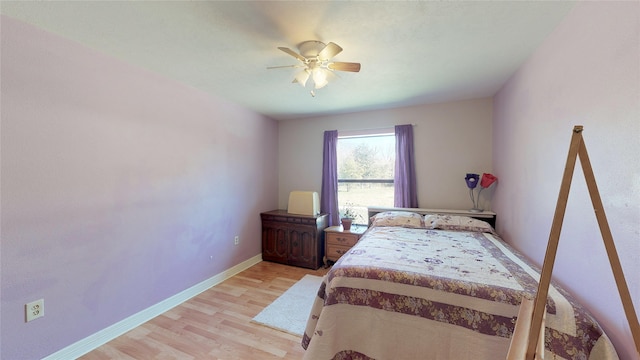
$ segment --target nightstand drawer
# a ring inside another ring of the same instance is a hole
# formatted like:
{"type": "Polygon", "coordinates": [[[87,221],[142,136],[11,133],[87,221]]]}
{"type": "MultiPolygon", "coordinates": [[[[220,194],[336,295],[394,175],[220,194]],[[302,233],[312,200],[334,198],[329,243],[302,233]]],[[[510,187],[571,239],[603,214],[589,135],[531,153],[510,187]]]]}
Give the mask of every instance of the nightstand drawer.
{"type": "Polygon", "coordinates": [[[329,264],[329,261],[334,262],[338,260],[341,256],[347,252],[356,244],[367,229],[367,227],[353,225],[350,230],[345,231],[342,226],[334,226],[324,229],[325,237],[325,253],[324,262],[326,268],[329,264]]]}
{"type": "Polygon", "coordinates": [[[359,239],[359,235],[354,234],[336,233],[326,233],[326,241],[328,246],[333,245],[339,245],[349,247],[351,247],[357,243],[359,239]]]}
{"type": "Polygon", "coordinates": [[[341,256],[350,250],[352,248],[349,246],[343,246],[337,245],[327,244],[327,252],[326,256],[328,260],[334,261],[338,260],[341,256]]]}

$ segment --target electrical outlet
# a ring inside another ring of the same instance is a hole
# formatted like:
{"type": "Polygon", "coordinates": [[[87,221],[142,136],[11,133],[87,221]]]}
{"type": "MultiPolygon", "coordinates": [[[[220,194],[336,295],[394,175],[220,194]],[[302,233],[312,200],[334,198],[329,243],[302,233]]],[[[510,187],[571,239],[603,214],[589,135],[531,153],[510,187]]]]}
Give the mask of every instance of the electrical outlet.
{"type": "Polygon", "coordinates": [[[40,299],[26,304],[25,305],[26,322],[29,322],[38,318],[44,316],[44,299],[40,299]]]}
{"type": "Polygon", "coordinates": [[[237,245],[239,244],[239,236],[235,236],[234,240],[234,244],[237,245]]]}

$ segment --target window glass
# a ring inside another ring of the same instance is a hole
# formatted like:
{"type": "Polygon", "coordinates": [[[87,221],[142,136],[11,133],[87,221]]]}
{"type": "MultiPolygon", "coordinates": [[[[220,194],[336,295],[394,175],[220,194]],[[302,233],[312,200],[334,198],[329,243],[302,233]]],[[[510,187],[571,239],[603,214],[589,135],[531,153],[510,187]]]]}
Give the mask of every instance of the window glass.
{"type": "Polygon", "coordinates": [[[367,206],[393,207],[394,197],[395,134],[387,132],[374,134],[353,136],[339,136],[337,144],[338,194],[339,209],[342,213],[347,206],[355,210],[358,215],[353,223],[360,224],[367,224],[367,206]]]}

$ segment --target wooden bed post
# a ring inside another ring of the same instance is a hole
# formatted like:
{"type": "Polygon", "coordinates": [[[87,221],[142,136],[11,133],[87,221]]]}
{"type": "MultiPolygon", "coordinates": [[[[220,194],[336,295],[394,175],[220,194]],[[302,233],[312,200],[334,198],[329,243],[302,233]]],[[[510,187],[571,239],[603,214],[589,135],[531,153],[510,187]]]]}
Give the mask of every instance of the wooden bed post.
{"type": "Polygon", "coordinates": [[[557,204],[554,216],[542,269],[540,280],[534,304],[528,336],[526,355],[526,360],[533,360],[536,354],[536,349],[541,331],[551,277],[566,207],[574,169],[577,157],[579,156],[595,213],[614,276],[634,341],[637,353],[640,357],[640,326],[626,282],[597,187],[594,175],[582,137],[583,126],[574,126],[570,146],[557,204]]]}

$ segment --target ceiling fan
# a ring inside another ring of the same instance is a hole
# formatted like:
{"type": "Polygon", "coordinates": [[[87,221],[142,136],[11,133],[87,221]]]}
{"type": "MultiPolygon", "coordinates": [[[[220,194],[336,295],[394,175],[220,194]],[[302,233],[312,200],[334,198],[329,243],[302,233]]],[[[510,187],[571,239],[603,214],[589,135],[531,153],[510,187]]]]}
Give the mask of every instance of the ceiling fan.
{"type": "MultiPolygon", "coordinates": [[[[285,47],[277,47],[282,51],[298,59],[302,64],[269,67],[266,69],[285,68],[305,68],[295,76],[293,83],[298,83],[305,88],[308,78],[312,78],[314,85],[314,89],[319,89],[327,85],[331,77],[335,76],[334,71],[359,72],[361,67],[360,63],[331,61],[331,59],[343,50],[340,46],[332,42],[325,44],[322,42],[313,40],[303,42],[298,45],[299,53],[285,47]]],[[[310,95],[315,96],[315,92],[312,90],[310,95]]]]}

